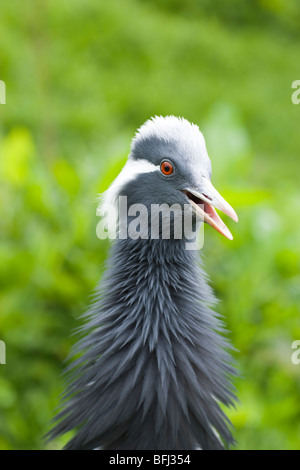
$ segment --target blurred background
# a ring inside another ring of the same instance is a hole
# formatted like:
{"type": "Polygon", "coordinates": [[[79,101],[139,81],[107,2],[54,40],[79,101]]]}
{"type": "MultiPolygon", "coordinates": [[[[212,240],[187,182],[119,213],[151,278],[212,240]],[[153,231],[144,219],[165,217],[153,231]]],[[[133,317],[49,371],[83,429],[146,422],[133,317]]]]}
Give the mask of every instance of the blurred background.
{"type": "MultiPolygon", "coordinates": [[[[110,244],[96,238],[96,196],[106,188],[124,164],[135,129],[151,116],[172,114],[182,116],[199,125],[205,136],[213,167],[213,183],[239,214],[239,225],[225,219],[235,238],[230,242],[208,227],[205,231],[203,254],[207,271],[220,302],[219,310],[224,315],[242,377],[235,382],[240,403],[228,413],[234,425],[238,449],[300,449],[300,366],[292,363],[292,341],[300,339],[299,305],[300,301],[299,132],[300,105],[292,104],[292,81],[299,79],[300,7],[298,0],[257,0],[250,2],[234,0],[136,0],[100,2],[93,0],[59,1],[37,0],[29,7],[26,2],[2,0],[0,8],[0,79],[6,83],[6,105],[0,105],[0,337],[6,344],[6,365],[0,365],[0,449],[43,449],[43,439],[63,388],[63,363],[75,339],[70,333],[82,323],[80,319],[101,276],[110,244]]],[[[60,448],[64,442],[63,437],[48,445],[49,449],[60,448]]]]}

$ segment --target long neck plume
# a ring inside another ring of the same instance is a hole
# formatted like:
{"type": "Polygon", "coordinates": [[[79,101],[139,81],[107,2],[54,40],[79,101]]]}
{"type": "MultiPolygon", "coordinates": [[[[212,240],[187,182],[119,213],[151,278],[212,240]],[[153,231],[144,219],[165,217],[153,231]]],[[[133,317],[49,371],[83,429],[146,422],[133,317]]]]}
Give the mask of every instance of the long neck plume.
{"type": "Polygon", "coordinates": [[[52,432],[52,437],[73,429],[77,431],[74,438],[66,445],[67,449],[90,449],[94,448],[111,449],[219,449],[233,443],[229,423],[220,406],[233,404],[234,398],[230,378],[235,372],[229,352],[231,346],[224,337],[224,331],[219,317],[211,308],[215,300],[201,267],[198,252],[185,250],[184,240],[128,240],[117,240],[113,246],[107,270],[96,298],[88,314],[89,318],[83,329],[83,338],[76,347],[75,354],[81,353],[81,357],[73,362],[70,381],[66,393],[64,407],[57,417],[58,423],[52,432]]]}

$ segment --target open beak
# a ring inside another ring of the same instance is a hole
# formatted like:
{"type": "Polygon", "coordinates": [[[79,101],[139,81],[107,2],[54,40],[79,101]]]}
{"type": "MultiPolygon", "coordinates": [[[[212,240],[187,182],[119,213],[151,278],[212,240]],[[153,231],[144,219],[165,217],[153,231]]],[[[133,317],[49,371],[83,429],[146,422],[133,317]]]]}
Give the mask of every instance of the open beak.
{"type": "Polygon", "coordinates": [[[222,220],[218,215],[214,208],[221,210],[225,214],[232,218],[236,222],[238,222],[238,217],[235,211],[217,191],[208,179],[205,182],[204,192],[199,192],[190,188],[183,191],[188,198],[196,217],[210,225],[227,238],[231,240],[233,239],[232,234],[222,220]]]}

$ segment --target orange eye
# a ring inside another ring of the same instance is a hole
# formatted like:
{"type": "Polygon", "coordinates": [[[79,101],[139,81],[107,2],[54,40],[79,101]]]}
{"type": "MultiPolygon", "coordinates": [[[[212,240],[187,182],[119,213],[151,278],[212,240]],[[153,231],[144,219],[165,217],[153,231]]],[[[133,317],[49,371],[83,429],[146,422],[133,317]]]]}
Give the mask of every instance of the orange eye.
{"type": "Polygon", "coordinates": [[[172,165],[171,163],[167,161],[163,161],[161,164],[161,171],[163,174],[168,176],[172,174],[174,170],[172,165]]]}

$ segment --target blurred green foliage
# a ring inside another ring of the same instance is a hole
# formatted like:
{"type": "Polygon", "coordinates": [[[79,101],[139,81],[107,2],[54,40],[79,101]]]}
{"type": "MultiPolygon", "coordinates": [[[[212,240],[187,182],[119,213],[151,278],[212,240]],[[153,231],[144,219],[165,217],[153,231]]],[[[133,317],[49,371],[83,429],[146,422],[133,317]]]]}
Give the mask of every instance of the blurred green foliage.
{"type": "MultiPolygon", "coordinates": [[[[228,223],[234,235],[233,243],[224,239],[206,227],[203,253],[207,270],[221,302],[219,308],[226,320],[243,378],[236,382],[240,404],[230,412],[239,449],[300,449],[300,367],[291,363],[291,341],[300,338],[299,308],[300,296],[299,253],[299,169],[298,158],[300,146],[299,119],[300,108],[291,103],[291,83],[299,77],[299,30],[300,6],[296,0],[258,0],[251,2],[194,0],[137,0],[98,2],[91,0],[63,1],[37,0],[30,9],[26,3],[4,0],[0,7],[0,79],[6,82],[6,105],[0,105],[0,339],[6,342],[6,365],[0,365],[0,449],[42,449],[43,437],[63,386],[62,365],[75,339],[71,335],[88,303],[90,294],[101,276],[109,244],[96,238],[96,195],[107,187],[124,162],[135,129],[151,116],[171,114],[183,116],[199,125],[205,136],[213,165],[213,183],[239,213],[239,225],[228,223]]],[[[62,447],[63,439],[59,439],[48,448],[62,447]]]]}

